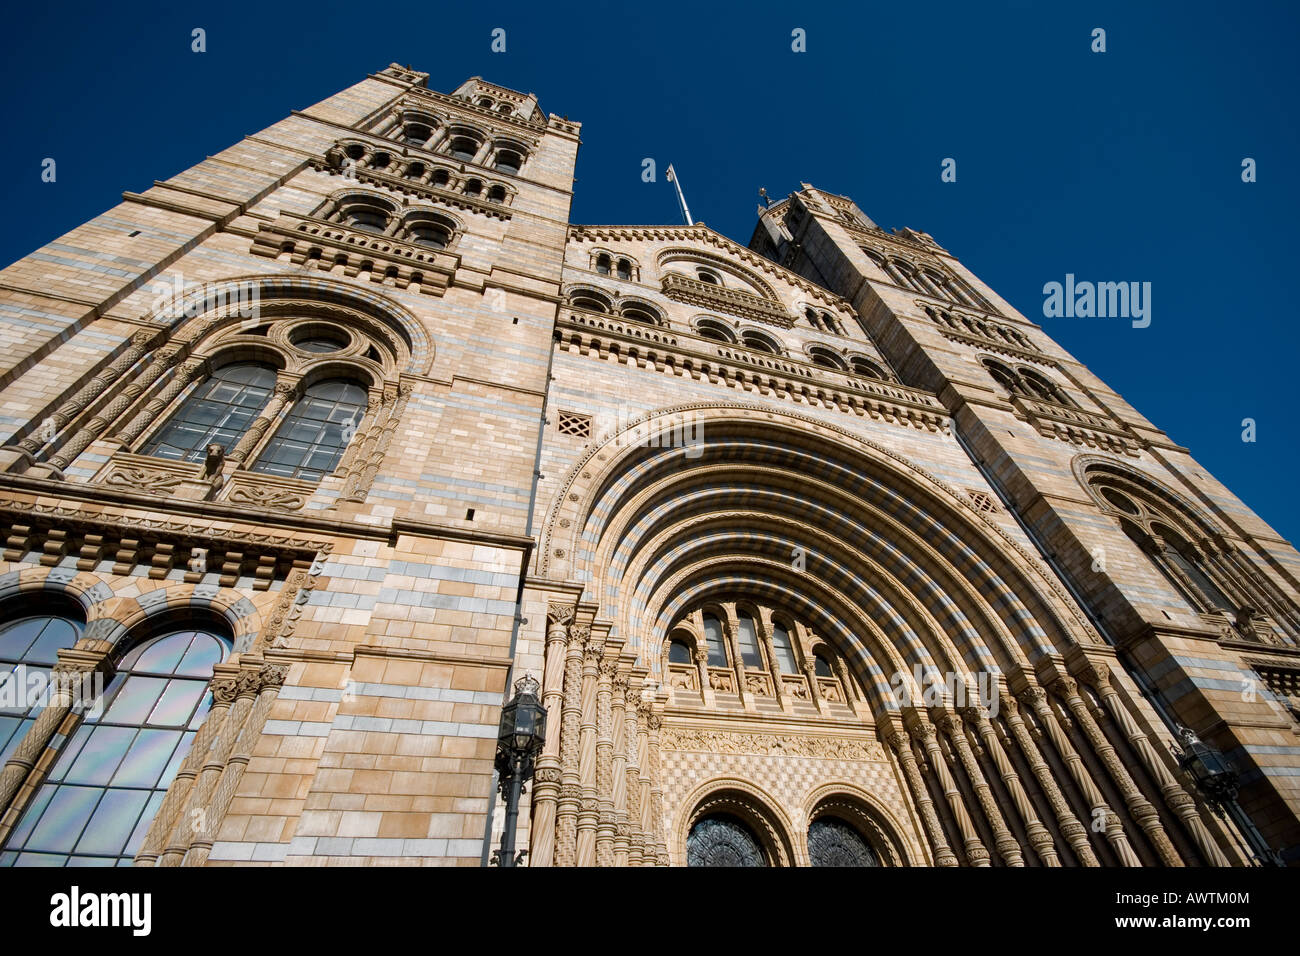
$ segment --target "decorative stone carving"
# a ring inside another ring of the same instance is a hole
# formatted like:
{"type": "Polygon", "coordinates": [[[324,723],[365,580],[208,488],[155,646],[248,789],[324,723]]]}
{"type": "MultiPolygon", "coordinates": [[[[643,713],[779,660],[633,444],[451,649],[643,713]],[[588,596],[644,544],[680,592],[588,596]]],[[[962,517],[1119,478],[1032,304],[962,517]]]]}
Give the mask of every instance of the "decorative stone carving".
{"type": "Polygon", "coordinates": [[[832,759],[878,761],[886,759],[878,742],[796,735],[757,734],[677,728],[668,728],[663,733],[661,745],[666,750],[680,750],[713,753],[802,756],[832,759]]]}

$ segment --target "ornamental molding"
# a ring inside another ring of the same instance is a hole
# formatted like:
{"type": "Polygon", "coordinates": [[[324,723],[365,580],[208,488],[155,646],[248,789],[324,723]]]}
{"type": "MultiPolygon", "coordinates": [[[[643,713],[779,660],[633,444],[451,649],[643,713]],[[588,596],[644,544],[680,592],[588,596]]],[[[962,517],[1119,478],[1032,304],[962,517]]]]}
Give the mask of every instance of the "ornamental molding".
{"type": "MultiPolygon", "coordinates": [[[[651,411],[630,421],[627,427],[632,428],[654,419],[686,412],[740,413],[744,418],[788,421],[802,423],[806,434],[845,440],[849,453],[863,454],[853,446],[860,445],[900,466],[904,473],[921,479],[944,492],[957,513],[965,515],[977,528],[1018,559],[1019,571],[1032,581],[1051,592],[1058,602],[1056,607],[1045,601],[1046,611],[1062,625],[1063,637],[1072,634],[1061,612],[1068,614],[1074,632],[1086,643],[1099,644],[1101,640],[1091,622],[1037,556],[1032,554],[989,517],[976,509],[966,494],[895,451],[837,425],[793,412],[756,404],[714,403],[678,404],[651,411]]],[[[582,456],[569,470],[551,508],[545,527],[540,557],[540,574],[546,576],[554,540],[556,522],[564,508],[583,499],[572,487],[596,461],[602,462],[609,458],[611,436],[593,441],[582,456]]],[[[603,474],[611,468],[611,463],[593,469],[603,474]]],[[[589,485],[598,479],[582,478],[589,485]]],[[[580,529],[586,522],[575,522],[580,529]]]]}
{"type": "Polygon", "coordinates": [[[687,751],[735,755],[773,755],[861,761],[882,762],[886,760],[885,752],[878,742],[843,738],[788,734],[784,735],[702,730],[671,727],[662,732],[661,747],[666,750],[687,751]]]}

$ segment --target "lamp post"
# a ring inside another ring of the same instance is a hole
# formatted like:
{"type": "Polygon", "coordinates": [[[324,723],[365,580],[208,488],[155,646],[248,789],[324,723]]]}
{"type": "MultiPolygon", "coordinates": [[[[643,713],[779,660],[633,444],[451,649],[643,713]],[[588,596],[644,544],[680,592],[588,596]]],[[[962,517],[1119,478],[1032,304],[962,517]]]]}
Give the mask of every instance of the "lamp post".
{"type": "Polygon", "coordinates": [[[527,675],[515,683],[515,694],[503,708],[499,728],[495,764],[499,778],[499,789],[506,802],[505,825],[500,848],[494,855],[493,862],[502,867],[514,867],[527,851],[520,851],[517,857],[514,848],[519,802],[526,779],[533,775],[534,761],[544,744],[547,713],[538,696],[540,685],[536,679],[527,675]]]}
{"type": "Polygon", "coordinates": [[[1176,751],[1179,767],[1191,777],[1206,798],[1212,809],[1221,816],[1226,812],[1246,839],[1255,858],[1261,864],[1284,866],[1282,859],[1269,845],[1258,829],[1237,802],[1238,775],[1221,751],[1201,740],[1194,731],[1179,724],[1178,733],[1182,743],[1182,751],[1176,751]]]}

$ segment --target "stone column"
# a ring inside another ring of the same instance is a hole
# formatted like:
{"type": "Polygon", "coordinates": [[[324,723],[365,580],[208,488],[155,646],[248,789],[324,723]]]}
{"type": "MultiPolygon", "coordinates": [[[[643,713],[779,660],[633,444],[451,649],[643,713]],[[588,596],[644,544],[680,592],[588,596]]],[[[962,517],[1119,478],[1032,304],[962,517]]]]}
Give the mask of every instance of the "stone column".
{"type": "Polygon", "coordinates": [[[1035,809],[1000,741],[995,730],[982,709],[969,706],[962,713],[968,724],[974,727],[985,751],[989,756],[1009,793],[1024,824],[1030,844],[1044,865],[1050,867],[1059,867],[1061,863],[1049,832],[1039,819],[1035,809]]]}
{"type": "Polygon", "coordinates": [[[985,779],[966,737],[962,720],[958,715],[950,712],[943,712],[938,721],[939,727],[946,733],[974,791],[986,819],[994,835],[994,845],[1007,866],[1022,867],[1024,863],[1020,846],[1008,828],[994,798],[992,791],[985,779]]]}
{"type": "Polygon", "coordinates": [[[883,729],[887,741],[898,759],[910,792],[931,845],[936,866],[955,867],[960,864],[948,843],[938,816],[930,797],[911,747],[911,739],[905,730],[892,724],[883,729]]]}
{"type": "Polygon", "coordinates": [[[589,637],[590,629],[585,625],[570,627],[565,659],[564,690],[560,746],[561,780],[557,813],[556,864],[560,866],[575,866],[577,862],[577,819],[581,797],[579,755],[581,726],[583,646],[589,637]]]}
{"type": "Polygon", "coordinates": [[[1088,705],[1079,693],[1077,682],[1070,676],[1060,676],[1052,683],[1051,688],[1064,702],[1117,786],[1135,820],[1147,835],[1165,866],[1184,866],[1183,861],[1164,830],[1157,810],[1146,798],[1127,771],[1111,744],[1093,718],[1088,705]]]}
{"type": "Polygon", "coordinates": [[[285,409],[297,399],[300,379],[285,377],[282,372],[277,378],[271,399],[267,405],[230,450],[225,453],[228,461],[243,462],[249,457],[268,430],[279,418],[285,409]]]}
{"type": "Polygon", "coordinates": [[[374,445],[369,447],[362,459],[362,470],[354,492],[349,500],[363,501],[385,457],[395,431],[403,415],[413,388],[412,383],[403,383],[398,386],[396,401],[384,419],[382,425],[377,425],[378,436],[374,445]]]}
{"type": "MultiPolygon", "coordinates": [[[[118,384],[120,380],[144,354],[146,350],[159,336],[159,330],[141,330],[133,334],[126,349],[58,408],[50,417],[55,430],[61,430],[105,392],[110,386],[118,384]]],[[[29,435],[18,442],[17,447],[32,455],[46,444],[39,431],[35,434],[29,435]]],[[[62,451],[58,458],[65,463],[54,467],[63,468],[74,456],[62,451]]],[[[55,464],[52,457],[50,463],[55,464]]]]}
{"type": "Polygon", "coordinates": [[[178,361],[182,353],[181,348],[174,346],[154,353],[145,367],[133,381],[120,389],[110,403],[99,413],[90,419],[58,454],[50,459],[50,464],[61,469],[68,465],[97,438],[106,433],[111,434],[111,427],[130,407],[139,396],[153,387],[163,373],[178,361]]]}
{"type": "Polygon", "coordinates": [[[587,867],[594,866],[596,861],[596,833],[599,817],[599,797],[597,787],[597,763],[596,744],[598,728],[597,700],[600,666],[605,647],[604,636],[589,635],[584,648],[581,699],[581,713],[579,747],[579,773],[581,792],[580,812],[577,824],[577,865],[587,867]]]}
{"type": "Polygon", "coordinates": [[[194,381],[206,370],[207,360],[203,358],[192,358],[182,362],[173,374],[171,379],[155,397],[146,403],[143,409],[123,428],[114,435],[124,447],[131,444],[156,421],[158,417],[164,410],[168,410],[190,384],[194,381]]]}
{"type": "Polygon", "coordinates": [[[1142,732],[1109,678],[1109,668],[1105,663],[1089,661],[1080,675],[1094,687],[1142,762],[1156,782],[1167,805],[1180,819],[1203,855],[1207,864],[1213,866],[1230,866],[1230,861],[1222,852],[1199,814],[1194,797],[1183,788],[1161,760],[1149,738],[1142,732]]]}
{"type": "Polygon", "coordinates": [[[194,838],[194,829],[198,822],[203,822],[205,830],[210,799],[226,766],[244,723],[261,687],[256,672],[241,667],[233,687],[234,698],[213,744],[203,755],[202,767],[188,795],[184,810],[179,814],[171,831],[167,836],[164,850],[158,858],[156,865],[162,867],[180,866],[194,838]]]}
{"type": "Polygon", "coordinates": [[[1020,714],[1019,705],[1013,696],[1007,694],[1000,702],[1004,720],[1012,736],[1038,782],[1041,790],[1051,806],[1060,830],[1074,851],[1081,865],[1089,867],[1101,866],[1088,841],[1087,831],[1074,814],[1020,714]]]}
{"type": "Polygon", "coordinates": [[[0,811],[8,810],[22,784],[29,776],[54,736],[76,705],[86,703],[79,699],[78,692],[98,669],[103,666],[106,655],[102,652],[68,648],[57,650],[57,662],[52,670],[48,704],[35,719],[0,772],[0,811]]]}
{"type": "Polygon", "coordinates": [[[628,866],[640,866],[643,854],[643,832],[641,828],[641,799],[639,745],[640,731],[638,726],[639,716],[638,710],[641,692],[641,678],[634,673],[630,678],[625,698],[625,746],[627,757],[625,772],[627,799],[627,812],[629,823],[629,845],[628,866]]]}
{"type": "Polygon", "coordinates": [[[1095,784],[1081,758],[1065,735],[1046,699],[1046,694],[1041,688],[1031,686],[1016,696],[1032,712],[1045,733],[1057,750],[1088,804],[1094,820],[1101,819],[1106,837],[1124,866],[1141,866],[1141,862],[1129,843],[1118,814],[1111,809],[1095,784]]]}
{"type": "Polygon", "coordinates": [[[613,865],[613,848],[616,824],[613,801],[613,779],[612,695],[615,662],[603,659],[599,664],[597,692],[596,783],[598,815],[596,845],[596,865],[607,867],[613,865]]]}
{"type": "Polygon", "coordinates": [[[627,808],[627,780],[626,776],[627,758],[626,737],[624,728],[626,699],[628,688],[628,677],[624,669],[620,666],[612,683],[612,712],[610,736],[613,744],[611,770],[611,801],[614,814],[615,832],[613,848],[614,866],[627,866],[629,847],[629,830],[627,808]]]}
{"type": "Polygon", "coordinates": [[[222,772],[208,809],[208,826],[206,830],[198,832],[182,861],[182,866],[203,866],[206,862],[219,827],[233,800],[244,772],[260,737],[267,718],[287,674],[287,667],[280,665],[265,665],[255,661],[256,674],[249,679],[257,688],[256,700],[243,723],[234,748],[222,772]]]}
{"type": "Polygon", "coordinates": [[[652,781],[650,774],[650,722],[653,715],[651,706],[645,698],[644,688],[637,701],[638,713],[637,735],[638,775],[637,781],[639,816],[638,821],[642,838],[642,856],[640,866],[653,866],[656,862],[655,833],[653,823],[652,781]]]}
{"type": "Polygon", "coordinates": [[[195,782],[202,770],[213,741],[220,733],[236,695],[237,666],[217,664],[209,687],[213,700],[213,705],[196,734],[191,746],[150,825],[143,843],[134,860],[135,866],[152,866],[165,849],[169,838],[189,800],[195,782]]]}
{"type": "Polygon", "coordinates": [[[542,702],[548,716],[545,741],[535,770],[532,809],[531,842],[529,866],[552,866],[555,858],[555,815],[560,786],[560,740],[564,691],[565,649],[568,638],[568,625],[573,616],[573,607],[552,603],[548,608],[544,671],[542,685],[542,702]]]}
{"type": "Polygon", "coordinates": [[[980,840],[964,804],[961,794],[948,768],[946,758],[939,745],[935,728],[928,723],[917,720],[910,730],[911,735],[918,740],[927,756],[930,768],[936,775],[962,837],[968,864],[977,867],[990,867],[989,854],[980,840]]]}
{"type": "Polygon", "coordinates": [[[660,765],[660,744],[664,704],[657,696],[650,704],[650,711],[647,718],[648,742],[647,750],[648,772],[650,780],[649,803],[650,824],[647,833],[647,842],[654,850],[654,864],[667,866],[668,862],[667,844],[663,828],[663,792],[660,765]]]}

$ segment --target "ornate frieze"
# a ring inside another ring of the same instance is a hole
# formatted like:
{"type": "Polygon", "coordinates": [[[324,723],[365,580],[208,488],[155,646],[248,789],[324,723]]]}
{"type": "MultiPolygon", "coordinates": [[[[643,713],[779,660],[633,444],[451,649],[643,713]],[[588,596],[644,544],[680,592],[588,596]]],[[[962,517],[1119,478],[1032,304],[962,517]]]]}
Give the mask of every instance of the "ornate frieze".
{"type": "Polygon", "coordinates": [[[729,754],[784,755],[848,760],[881,761],[885,759],[884,751],[876,741],[788,734],[783,735],[704,730],[670,727],[663,731],[661,743],[664,750],[682,750],[729,754]]]}

